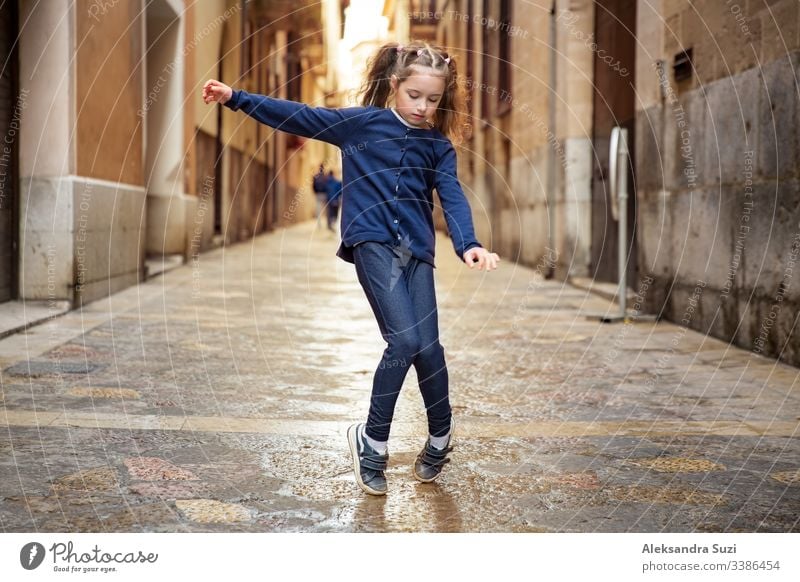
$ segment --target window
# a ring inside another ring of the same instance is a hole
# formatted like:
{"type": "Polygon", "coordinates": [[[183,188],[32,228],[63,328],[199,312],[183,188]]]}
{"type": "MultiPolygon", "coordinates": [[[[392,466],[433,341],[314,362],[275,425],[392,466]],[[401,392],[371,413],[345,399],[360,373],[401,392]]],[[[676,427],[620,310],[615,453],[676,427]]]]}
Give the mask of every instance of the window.
{"type": "Polygon", "coordinates": [[[288,35],[287,42],[288,43],[286,56],[287,76],[287,99],[294,101],[302,101],[302,72],[299,52],[301,44],[298,39],[298,34],[294,31],[290,31],[288,35]]]}

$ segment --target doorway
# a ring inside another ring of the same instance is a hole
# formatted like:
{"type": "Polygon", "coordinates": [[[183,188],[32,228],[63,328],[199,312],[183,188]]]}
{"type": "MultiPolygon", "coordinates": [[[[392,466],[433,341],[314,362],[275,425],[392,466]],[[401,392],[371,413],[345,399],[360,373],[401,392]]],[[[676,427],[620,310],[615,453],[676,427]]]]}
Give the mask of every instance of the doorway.
{"type": "Polygon", "coordinates": [[[20,108],[17,77],[18,73],[17,56],[18,21],[17,2],[10,2],[0,13],[0,131],[2,136],[0,146],[0,303],[16,298],[17,290],[18,260],[17,256],[18,236],[18,149],[20,108]]]}

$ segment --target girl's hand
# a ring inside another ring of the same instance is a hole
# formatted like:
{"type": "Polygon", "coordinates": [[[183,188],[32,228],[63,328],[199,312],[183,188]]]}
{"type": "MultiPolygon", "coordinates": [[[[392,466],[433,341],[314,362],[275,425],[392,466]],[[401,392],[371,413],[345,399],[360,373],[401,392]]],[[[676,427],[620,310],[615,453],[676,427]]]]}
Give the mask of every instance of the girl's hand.
{"type": "Polygon", "coordinates": [[[214,79],[209,79],[204,85],[202,91],[202,96],[205,103],[208,104],[215,101],[223,104],[227,102],[232,96],[233,91],[232,88],[214,79]]]}
{"type": "Polygon", "coordinates": [[[497,264],[500,260],[499,256],[495,253],[491,253],[482,247],[473,247],[464,253],[463,258],[466,264],[472,269],[477,264],[479,270],[486,268],[487,271],[497,269],[497,264]]]}

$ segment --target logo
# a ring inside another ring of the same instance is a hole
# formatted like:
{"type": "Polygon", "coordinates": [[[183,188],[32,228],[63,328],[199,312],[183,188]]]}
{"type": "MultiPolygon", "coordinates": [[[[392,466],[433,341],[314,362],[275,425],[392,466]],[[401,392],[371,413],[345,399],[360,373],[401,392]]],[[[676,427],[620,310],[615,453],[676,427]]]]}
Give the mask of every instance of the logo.
{"type": "Polygon", "coordinates": [[[34,541],[23,546],[20,553],[20,562],[23,568],[27,570],[33,570],[40,566],[45,557],[45,547],[41,544],[34,541]]]}

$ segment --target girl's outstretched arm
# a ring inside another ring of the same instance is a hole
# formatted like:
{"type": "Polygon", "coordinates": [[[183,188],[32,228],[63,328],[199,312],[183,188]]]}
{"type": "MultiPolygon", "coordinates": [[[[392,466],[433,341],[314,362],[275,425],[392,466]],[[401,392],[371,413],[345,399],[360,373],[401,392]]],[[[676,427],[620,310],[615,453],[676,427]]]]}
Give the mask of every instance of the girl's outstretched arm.
{"type": "Polygon", "coordinates": [[[309,138],[321,140],[341,147],[360,125],[364,120],[368,109],[363,107],[337,108],[311,107],[302,103],[249,93],[242,90],[236,90],[218,81],[212,79],[206,82],[203,88],[203,97],[206,104],[215,101],[235,111],[241,110],[260,122],[285,132],[309,138]]]}
{"type": "Polygon", "coordinates": [[[456,254],[472,269],[477,263],[479,270],[493,270],[499,261],[499,257],[483,248],[477,240],[474,231],[471,210],[457,176],[457,159],[455,150],[450,140],[437,142],[438,159],[435,171],[434,183],[443,207],[444,214],[456,254]]]}

